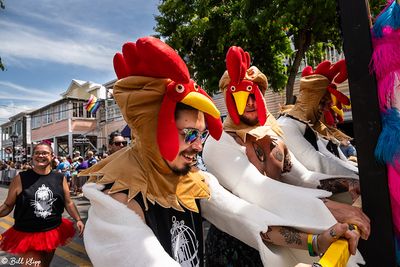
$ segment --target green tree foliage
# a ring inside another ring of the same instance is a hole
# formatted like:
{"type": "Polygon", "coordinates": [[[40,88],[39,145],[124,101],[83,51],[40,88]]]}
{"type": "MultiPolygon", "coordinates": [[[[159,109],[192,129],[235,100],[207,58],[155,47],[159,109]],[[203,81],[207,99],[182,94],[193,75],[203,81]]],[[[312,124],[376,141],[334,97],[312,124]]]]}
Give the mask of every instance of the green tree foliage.
{"type": "Polygon", "coordinates": [[[169,45],[175,48],[186,61],[191,72],[199,83],[209,92],[214,92],[218,90],[218,82],[225,69],[225,56],[229,47],[233,45],[241,46],[245,50],[250,52],[254,65],[258,66],[264,73],[269,74],[269,82],[275,88],[280,88],[286,84],[286,67],[282,63],[286,55],[291,52],[289,40],[278,22],[270,19],[272,8],[271,3],[255,1],[219,1],[167,0],[160,3],[159,10],[162,15],[155,17],[158,23],[156,29],[169,45]]]}
{"type": "MultiPolygon", "coordinates": [[[[233,45],[241,46],[245,50],[249,52],[253,61],[252,64],[260,68],[268,77],[270,85],[274,90],[281,90],[286,86],[286,103],[291,103],[293,98],[293,86],[302,59],[306,56],[313,61],[318,62],[323,59],[326,46],[333,47],[340,51],[342,46],[337,10],[336,0],[312,0],[308,1],[282,0],[259,1],[253,0],[162,0],[159,6],[160,15],[156,17],[157,25],[155,29],[166,42],[176,49],[181,56],[188,62],[189,69],[199,83],[209,92],[214,92],[218,90],[218,81],[225,69],[225,56],[229,47],[233,45]]],[[[374,10],[380,10],[387,0],[374,0],[370,3],[374,10]]]]}

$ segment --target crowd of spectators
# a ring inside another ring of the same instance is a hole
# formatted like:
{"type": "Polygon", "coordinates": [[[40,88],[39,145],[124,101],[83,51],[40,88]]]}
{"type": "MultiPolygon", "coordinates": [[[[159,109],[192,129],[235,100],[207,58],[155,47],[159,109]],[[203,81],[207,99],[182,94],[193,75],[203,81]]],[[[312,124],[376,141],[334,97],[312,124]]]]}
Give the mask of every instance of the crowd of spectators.
{"type": "MultiPolygon", "coordinates": [[[[83,157],[80,151],[77,150],[73,152],[73,157],[69,156],[57,156],[53,158],[51,164],[53,171],[63,173],[67,180],[70,188],[71,196],[82,196],[82,187],[88,177],[79,177],[78,173],[83,170],[88,168],[99,162],[110,154],[114,153],[127,145],[127,140],[122,136],[120,132],[117,131],[110,134],[109,139],[108,153],[97,154],[89,149],[83,157]]],[[[0,180],[4,183],[9,183],[11,180],[18,172],[27,170],[32,168],[31,162],[26,160],[13,162],[12,160],[0,160],[0,180]]]]}

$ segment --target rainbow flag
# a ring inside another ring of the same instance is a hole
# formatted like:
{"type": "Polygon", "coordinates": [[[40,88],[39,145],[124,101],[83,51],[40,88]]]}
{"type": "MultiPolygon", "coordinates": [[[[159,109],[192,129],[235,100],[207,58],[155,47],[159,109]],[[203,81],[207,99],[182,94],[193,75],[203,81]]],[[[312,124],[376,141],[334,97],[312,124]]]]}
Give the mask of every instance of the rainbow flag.
{"type": "Polygon", "coordinates": [[[91,95],[88,101],[85,106],[85,109],[89,112],[93,114],[96,113],[96,112],[100,106],[101,102],[96,96],[92,95],[91,95]]]}

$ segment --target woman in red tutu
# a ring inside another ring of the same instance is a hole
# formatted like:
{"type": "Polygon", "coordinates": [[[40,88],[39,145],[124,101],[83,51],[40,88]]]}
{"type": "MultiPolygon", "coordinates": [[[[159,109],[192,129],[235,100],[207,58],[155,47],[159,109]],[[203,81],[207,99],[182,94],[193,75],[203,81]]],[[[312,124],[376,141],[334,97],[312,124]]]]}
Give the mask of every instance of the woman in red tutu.
{"type": "Polygon", "coordinates": [[[15,206],[14,215],[15,222],[13,227],[3,233],[0,242],[0,249],[12,254],[17,254],[24,259],[32,259],[36,261],[40,261],[40,266],[49,266],[55,251],[58,246],[66,244],[75,234],[75,230],[73,222],[62,217],[64,207],[75,221],[80,237],[83,234],[84,226],[77,209],[70,197],[69,190],[66,179],[61,173],[52,172],[51,165],[51,161],[53,157],[53,151],[50,145],[46,143],[40,143],[33,148],[33,169],[19,173],[12,181],[9,188],[8,195],[3,205],[0,206],[0,218],[9,214],[15,206]]]}

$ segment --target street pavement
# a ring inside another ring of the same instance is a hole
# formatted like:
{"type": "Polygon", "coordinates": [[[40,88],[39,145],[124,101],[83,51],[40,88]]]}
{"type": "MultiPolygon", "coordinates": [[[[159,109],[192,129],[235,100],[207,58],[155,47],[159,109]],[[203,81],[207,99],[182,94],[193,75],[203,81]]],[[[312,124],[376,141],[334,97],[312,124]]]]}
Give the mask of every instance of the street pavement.
{"type": "MultiPolygon", "coordinates": [[[[83,242],[83,239],[75,235],[72,241],[66,246],[60,247],[56,250],[55,255],[50,266],[53,267],[73,267],[77,266],[84,267],[93,266],[90,261],[86,253],[83,242]]],[[[4,252],[0,251],[0,267],[5,266],[21,266],[20,262],[24,261],[31,264],[31,266],[35,266],[35,262],[29,262],[17,256],[8,254],[4,252]]],[[[90,205],[89,201],[83,197],[79,197],[71,196],[76,205],[84,222],[86,222],[87,218],[87,212],[90,205]]],[[[13,225],[14,221],[12,213],[7,216],[0,219],[0,233],[2,233],[13,225]]],[[[7,196],[8,186],[4,185],[0,185],[0,204],[3,203],[7,196]]],[[[72,219],[66,211],[63,216],[67,218],[72,219]]]]}

